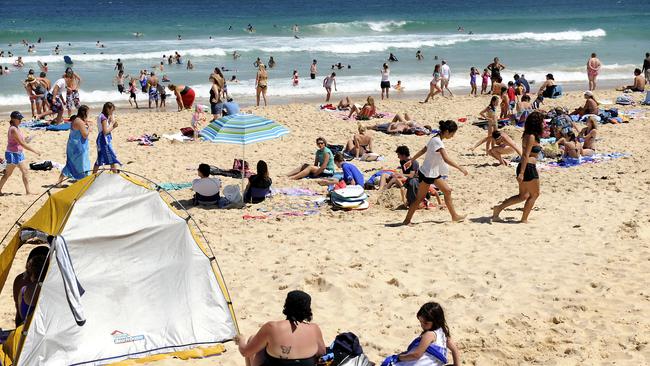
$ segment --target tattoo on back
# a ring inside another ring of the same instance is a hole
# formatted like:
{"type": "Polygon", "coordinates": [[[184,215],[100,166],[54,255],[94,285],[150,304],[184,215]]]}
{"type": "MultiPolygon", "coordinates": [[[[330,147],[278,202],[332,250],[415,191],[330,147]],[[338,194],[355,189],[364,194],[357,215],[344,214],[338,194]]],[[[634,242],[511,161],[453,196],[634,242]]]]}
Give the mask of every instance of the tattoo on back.
{"type": "Polygon", "coordinates": [[[283,356],[286,355],[288,355],[290,352],[292,347],[290,346],[286,346],[280,345],[283,356]]]}

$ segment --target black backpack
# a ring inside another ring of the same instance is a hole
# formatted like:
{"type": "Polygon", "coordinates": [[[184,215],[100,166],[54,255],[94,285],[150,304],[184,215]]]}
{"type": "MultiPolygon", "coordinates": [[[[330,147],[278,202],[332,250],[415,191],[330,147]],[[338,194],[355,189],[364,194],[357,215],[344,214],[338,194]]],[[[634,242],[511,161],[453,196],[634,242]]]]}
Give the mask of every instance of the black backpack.
{"type": "Polygon", "coordinates": [[[359,338],[353,333],[349,332],[345,332],[338,335],[336,337],[330,348],[331,348],[330,352],[334,354],[334,359],[332,363],[333,366],[338,365],[347,360],[358,356],[363,354],[363,350],[360,344],[359,338]]]}
{"type": "Polygon", "coordinates": [[[37,170],[48,171],[52,169],[53,165],[51,161],[41,161],[43,162],[34,163],[30,163],[29,165],[31,170],[37,170]]]}

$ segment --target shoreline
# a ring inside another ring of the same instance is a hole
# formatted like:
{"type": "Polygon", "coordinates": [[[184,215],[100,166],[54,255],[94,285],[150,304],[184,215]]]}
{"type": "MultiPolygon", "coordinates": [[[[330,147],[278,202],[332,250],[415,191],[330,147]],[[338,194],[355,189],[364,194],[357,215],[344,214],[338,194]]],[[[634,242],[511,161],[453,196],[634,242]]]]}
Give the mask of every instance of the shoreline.
{"type": "MultiPolygon", "coordinates": [[[[273,96],[269,97],[270,102],[268,106],[281,106],[293,104],[309,104],[320,105],[325,104],[324,93],[319,95],[314,94],[301,96],[277,97],[273,96]]],[[[169,95],[167,100],[166,110],[162,111],[157,111],[153,108],[141,107],[138,109],[131,107],[127,101],[113,101],[114,104],[123,111],[127,109],[135,113],[158,112],[174,112],[176,108],[175,100],[169,95]]],[[[380,101],[379,90],[349,93],[345,94],[333,92],[332,97],[329,103],[336,105],[342,99],[348,96],[354,100],[359,99],[364,99],[369,95],[375,97],[376,102],[380,101]]],[[[390,100],[409,101],[423,98],[426,94],[426,91],[412,91],[406,90],[402,92],[397,92],[391,89],[391,96],[390,100]]],[[[614,80],[609,79],[598,82],[598,88],[595,92],[596,96],[599,92],[607,92],[631,81],[626,79],[614,80]]],[[[4,105],[0,106],[0,115],[7,115],[15,110],[20,110],[26,117],[29,113],[31,106],[27,103],[17,105],[4,105]]],[[[574,92],[587,90],[585,83],[581,82],[568,82],[566,83],[561,83],[565,94],[574,92]]],[[[248,108],[255,107],[255,96],[246,96],[234,99],[242,108],[248,108]]],[[[451,90],[456,95],[461,95],[465,96],[469,94],[470,87],[452,87],[451,90]]],[[[83,103],[83,99],[81,104],[85,104],[92,108],[100,108],[105,103],[99,102],[83,103]]],[[[195,103],[209,105],[205,98],[196,98],[195,103]]],[[[531,84],[531,95],[537,90],[538,83],[531,84]]],[[[141,99],[142,101],[146,107],[149,99],[141,99]]],[[[147,98],[142,92],[137,95],[147,98]]]]}

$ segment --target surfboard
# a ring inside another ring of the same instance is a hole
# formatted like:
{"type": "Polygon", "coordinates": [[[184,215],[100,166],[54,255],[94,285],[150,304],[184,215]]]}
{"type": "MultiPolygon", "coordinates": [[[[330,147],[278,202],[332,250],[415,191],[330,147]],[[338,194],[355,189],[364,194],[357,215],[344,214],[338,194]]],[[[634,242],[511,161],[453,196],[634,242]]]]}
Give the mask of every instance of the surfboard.
{"type": "Polygon", "coordinates": [[[62,58],[64,58],[64,62],[69,65],[73,64],[73,63],[72,59],[68,56],[67,55],[62,58]]]}
{"type": "Polygon", "coordinates": [[[349,198],[359,197],[363,195],[364,193],[364,188],[358,185],[354,185],[352,186],[348,186],[344,188],[334,190],[332,193],[333,195],[341,197],[342,199],[349,198]]]}

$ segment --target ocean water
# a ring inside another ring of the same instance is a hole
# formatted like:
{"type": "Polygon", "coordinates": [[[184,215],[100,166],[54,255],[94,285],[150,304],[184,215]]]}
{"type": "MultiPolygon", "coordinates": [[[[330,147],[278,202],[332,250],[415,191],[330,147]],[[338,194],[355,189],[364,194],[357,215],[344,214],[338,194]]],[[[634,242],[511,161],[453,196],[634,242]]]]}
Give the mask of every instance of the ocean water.
{"type": "Polygon", "coordinates": [[[249,100],[254,96],[255,58],[260,57],[265,63],[271,55],[278,65],[269,71],[269,96],[297,97],[323,95],[322,78],[332,71],[331,65],[339,62],[352,67],[337,70],[338,97],[348,93],[379,92],[379,69],[391,51],[400,61],[391,64],[391,83],[401,80],[408,91],[427,91],[436,57],[447,60],[452,69],[451,87],[468,87],[470,66],[483,69],[497,55],[507,67],[503,75],[509,77],[516,72],[524,73],[529,80],[541,80],[551,71],[559,82],[586,82],[585,63],[590,52],[596,52],[604,65],[600,80],[632,80],[632,69],[641,65],[645,52],[650,51],[650,0],[543,1],[534,4],[517,1],[401,1],[379,0],[354,2],[338,0],[324,2],[284,1],[146,1],[99,1],[65,0],[40,2],[15,2],[3,5],[0,20],[0,50],[24,57],[25,68],[12,67],[15,57],[0,58],[0,65],[9,67],[11,74],[0,77],[0,106],[25,105],[27,98],[21,84],[30,67],[38,71],[37,61],[48,63],[50,80],[58,78],[66,67],[62,55],[69,55],[74,62],[73,68],[82,78],[81,102],[127,101],[128,95],[119,95],[112,83],[116,59],[121,58],[129,75],[137,76],[140,69],[150,69],[160,62],[163,56],[177,51],[196,66],[193,70],[186,70],[185,65],[165,65],[164,73],[175,83],[193,86],[200,98],[207,98],[209,87],[207,77],[215,66],[227,68],[226,78],[236,75],[241,83],[227,85],[235,99],[249,100]],[[319,73],[317,80],[309,80],[309,66],[312,59],[318,59],[319,73]],[[298,70],[301,80],[298,88],[291,85],[292,70],[298,70]],[[30,54],[21,43],[23,39],[36,46],[36,52],[30,54]],[[423,62],[415,59],[417,49],[425,55],[423,62]],[[234,61],[231,55],[236,49],[242,57],[234,61]],[[300,28],[295,39],[292,28],[295,23],[300,28]],[[245,30],[249,23],[255,28],[254,34],[245,30]],[[56,45],[61,47],[61,55],[54,55],[56,45]],[[105,48],[95,47],[98,40],[105,48]]]}

